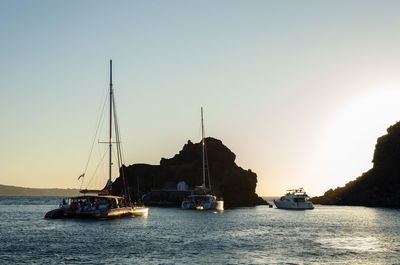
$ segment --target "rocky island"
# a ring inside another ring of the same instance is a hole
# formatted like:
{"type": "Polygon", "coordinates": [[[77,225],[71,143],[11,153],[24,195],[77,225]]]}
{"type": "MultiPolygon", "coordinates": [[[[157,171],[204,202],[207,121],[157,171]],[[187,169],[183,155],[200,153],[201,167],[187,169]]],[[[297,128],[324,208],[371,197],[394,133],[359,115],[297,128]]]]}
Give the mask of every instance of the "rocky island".
{"type": "MultiPolygon", "coordinates": [[[[201,142],[195,143],[188,141],[180,152],[170,159],[161,158],[160,165],[136,164],[121,168],[126,176],[127,184],[129,192],[137,199],[142,199],[147,205],[179,206],[184,196],[188,195],[191,189],[202,184],[202,153],[201,142]],[[177,187],[182,184],[186,185],[187,189],[177,187]]],[[[236,165],[235,161],[236,155],[219,140],[214,138],[206,137],[207,149],[208,170],[210,174],[210,179],[206,181],[208,188],[210,180],[212,191],[218,196],[223,197],[226,207],[252,206],[266,204],[268,203],[255,193],[257,181],[257,175],[250,170],[246,170],[236,165]]],[[[121,177],[118,177],[113,184],[112,190],[114,194],[119,194],[121,189],[121,177]]]]}
{"type": "Polygon", "coordinates": [[[400,208],[400,122],[396,123],[387,129],[387,134],[378,138],[373,158],[373,167],[368,171],[364,173],[356,179],[348,183],[343,187],[339,187],[333,190],[328,190],[323,196],[311,198],[312,202],[318,204],[343,205],[353,205],[364,206],[383,207],[400,208]]]}

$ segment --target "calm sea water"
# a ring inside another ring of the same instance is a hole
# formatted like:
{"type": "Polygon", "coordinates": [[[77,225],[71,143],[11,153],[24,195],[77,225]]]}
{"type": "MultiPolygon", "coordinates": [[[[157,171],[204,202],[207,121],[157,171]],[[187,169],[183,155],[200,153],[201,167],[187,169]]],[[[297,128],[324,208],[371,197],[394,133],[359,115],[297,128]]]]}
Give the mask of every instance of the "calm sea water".
{"type": "Polygon", "coordinates": [[[114,220],[44,220],[45,213],[58,205],[60,198],[50,197],[0,197],[0,264],[19,264],[23,263],[36,264],[322,264],[400,264],[400,210],[358,207],[318,206],[312,211],[289,211],[263,206],[226,210],[221,213],[205,211],[188,211],[172,208],[150,208],[150,215],[146,217],[126,218],[114,220]]]}

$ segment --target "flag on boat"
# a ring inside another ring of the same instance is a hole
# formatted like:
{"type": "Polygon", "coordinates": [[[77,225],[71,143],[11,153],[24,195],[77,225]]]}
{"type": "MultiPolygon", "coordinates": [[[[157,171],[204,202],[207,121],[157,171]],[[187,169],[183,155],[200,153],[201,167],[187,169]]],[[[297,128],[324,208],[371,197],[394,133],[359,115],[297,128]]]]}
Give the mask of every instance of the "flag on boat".
{"type": "Polygon", "coordinates": [[[106,187],[100,191],[102,192],[100,193],[104,193],[111,194],[112,192],[112,186],[108,186],[110,187],[106,187]]]}
{"type": "Polygon", "coordinates": [[[78,178],[78,180],[83,177],[84,177],[85,173],[81,174],[78,178]]]}
{"type": "Polygon", "coordinates": [[[103,193],[107,193],[111,194],[112,190],[112,184],[111,180],[108,180],[107,184],[106,185],[101,191],[103,193]]]}

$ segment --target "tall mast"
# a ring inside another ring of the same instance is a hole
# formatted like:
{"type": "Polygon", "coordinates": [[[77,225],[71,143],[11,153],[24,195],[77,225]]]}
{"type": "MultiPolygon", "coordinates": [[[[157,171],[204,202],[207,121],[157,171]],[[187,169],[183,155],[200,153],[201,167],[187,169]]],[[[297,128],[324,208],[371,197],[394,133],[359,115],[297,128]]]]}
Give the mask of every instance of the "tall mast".
{"type": "Polygon", "coordinates": [[[110,126],[109,131],[109,180],[107,184],[111,184],[112,170],[112,115],[113,97],[113,93],[112,74],[112,60],[110,60],[110,85],[109,83],[110,89],[110,107],[109,126],[110,126]]]}
{"type": "Polygon", "coordinates": [[[203,170],[203,184],[202,184],[204,188],[206,187],[205,182],[205,149],[204,132],[203,115],[203,109],[201,106],[201,118],[202,134],[202,154],[203,170]]]}

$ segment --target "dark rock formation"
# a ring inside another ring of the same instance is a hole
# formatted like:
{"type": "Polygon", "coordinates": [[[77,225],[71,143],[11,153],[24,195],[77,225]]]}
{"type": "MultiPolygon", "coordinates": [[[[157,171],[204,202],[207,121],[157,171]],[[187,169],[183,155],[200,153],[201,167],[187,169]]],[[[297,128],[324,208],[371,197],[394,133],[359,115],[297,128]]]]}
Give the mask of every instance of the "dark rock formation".
{"type": "Polygon", "coordinates": [[[378,138],[373,159],[373,168],[363,174],[355,180],[348,183],[343,187],[328,190],[323,196],[311,198],[313,202],[319,204],[352,205],[400,208],[400,121],[387,129],[387,134],[378,138]]]}
{"type": "MultiPolygon", "coordinates": [[[[189,140],[180,152],[170,159],[162,158],[159,165],[137,164],[122,168],[125,173],[127,181],[127,185],[133,197],[140,198],[145,194],[152,192],[152,202],[156,201],[160,204],[168,204],[179,205],[186,192],[176,192],[177,183],[184,181],[188,184],[189,189],[202,184],[202,152],[201,143],[193,143],[189,140]]],[[[228,149],[220,140],[212,138],[206,138],[208,160],[211,186],[214,193],[218,196],[223,197],[226,207],[247,206],[266,204],[266,202],[255,193],[257,179],[257,175],[250,170],[245,170],[235,164],[235,154],[228,149]]],[[[113,185],[113,193],[120,194],[121,178],[117,178],[113,185]]],[[[207,187],[209,187],[208,174],[206,180],[207,187]]]]}

